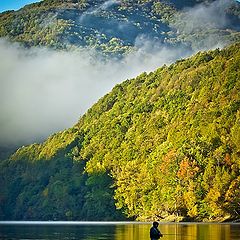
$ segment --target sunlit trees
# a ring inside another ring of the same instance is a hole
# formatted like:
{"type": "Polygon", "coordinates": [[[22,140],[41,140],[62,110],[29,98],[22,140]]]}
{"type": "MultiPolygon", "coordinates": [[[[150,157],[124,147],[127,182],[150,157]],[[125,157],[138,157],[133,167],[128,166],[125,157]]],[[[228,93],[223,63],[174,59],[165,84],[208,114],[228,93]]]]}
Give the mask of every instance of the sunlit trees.
{"type": "Polygon", "coordinates": [[[179,61],[169,66],[164,66],[149,74],[144,73],[134,79],[128,80],[114,87],[112,91],[94,104],[75,126],[65,131],[54,134],[41,144],[35,144],[21,148],[8,159],[1,161],[0,174],[0,219],[87,220],[107,220],[122,219],[126,216],[132,219],[145,220],[161,219],[170,216],[172,220],[188,218],[197,220],[235,218],[239,216],[240,134],[240,74],[239,70],[240,62],[239,43],[224,49],[200,53],[188,59],[179,61]]]}

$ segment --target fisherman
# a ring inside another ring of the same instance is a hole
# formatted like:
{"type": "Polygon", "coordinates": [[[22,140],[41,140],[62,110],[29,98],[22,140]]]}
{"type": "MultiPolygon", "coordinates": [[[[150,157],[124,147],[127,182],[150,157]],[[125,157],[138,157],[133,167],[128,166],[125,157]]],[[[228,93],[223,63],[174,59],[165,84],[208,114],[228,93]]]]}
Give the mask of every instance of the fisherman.
{"type": "Polygon", "coordinates": [[[150,236],[151,240],[156,240],[163,236],[159,229],[158,228],[159,223],[155,221],[154,220],[153,225],[150,230],[150,236]]]}

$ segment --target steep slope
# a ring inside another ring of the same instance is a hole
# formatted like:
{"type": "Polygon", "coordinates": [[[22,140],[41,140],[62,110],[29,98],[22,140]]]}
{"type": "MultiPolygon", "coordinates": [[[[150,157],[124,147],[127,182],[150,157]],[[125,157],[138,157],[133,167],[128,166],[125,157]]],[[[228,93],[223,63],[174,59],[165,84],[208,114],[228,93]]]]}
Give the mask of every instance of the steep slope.
{"type": "MultiPolygon", "coordinates": [[[[240,18],[239,12],[240,4],[235,1],[208,1],[208,5],[210,9],[218,9],[217,12],[211,10],[207,16],[202,16],[208,12],[203,10],[204,14],[193,14],[199,18],[193,22],[191,32],[186,31],[185,27],[195,18],[186,14],[185,7],[194,7],[195,5],[207,1],[178,1],[180,0],[171,1],[143,0],[139,1],[121,0],[123,1],[112,0],[108,1],[80,0],[64,0],[60,1],[46,0],[39,3],[31,4],[16,12],[11,11],[0,14],[0,37],[6,37],[13,41],[17,41],[22,43],[26,46],[46,46],[59,49],[73,49],[85,47],[90,47],[106,55],[121,56],[139,47],[142,37],[155,42],[173,45],[177,45],[182,44],[190,48],[197,48],[208,47],[214,38],[214,44],[219,43],[232,42],[240,38],[239,32],[240,18]],[[214,21],[214,15],[217,15],[214,21]],[[199,23],[202,27],[198,27],[199,23]]],[[[196,7],[197,11],[203,7],[196,7]]]]}
{"type": "Polygon", "coordinates": [[[42,144],[34,144],[20,149],[8,159],[1,162],[0,171],[0,211],[1,219],[41,219],[45,220],[56,219],[92,220],[105,219],[123,219],[124,215],[131,218],[140,220],[161,219],[172,215],[175,218],[186,217],[196,220],[217,220],[239,217],[240,177],[240,42],[225,49],[200,53],[188,59],[179,61],[169,66],[164,66],[149,74],[144,73],[136,78],[124,82],[118,85],[108,94],[99,100],[79,121],[73,128],[53,135],[42,144]],[[116,211],[115,205],[120,210],[116,211]]]}

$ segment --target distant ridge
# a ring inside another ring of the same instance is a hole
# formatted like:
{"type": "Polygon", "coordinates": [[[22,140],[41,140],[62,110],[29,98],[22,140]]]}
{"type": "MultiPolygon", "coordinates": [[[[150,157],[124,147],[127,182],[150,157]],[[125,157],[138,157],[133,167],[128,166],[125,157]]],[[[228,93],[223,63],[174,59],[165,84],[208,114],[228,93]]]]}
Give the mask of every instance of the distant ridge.
{"type": "Polygon", "coordinates": [[[148,0],[135,1],[125,0],[119,1],[115,0],[111,1],[77,0],[63,0],[59,1],[51,0],[46,0],[38,3],[28,5],[18,11],[11,11],[0,14],[0,36],[15,42],[21,42],[25,47],[38,46],[45,46],[56,49],[74,50],[84,48],[93,48],[104,55],[121,57],[126,54],[135,49],[138,38],[142,36],[160,43],[175,46],[181,45],[189,48],[206,49],[212,44],[223,43],[228,44],[240,39],[239,31],[240,21],[240,3],[231,0],[221,1],[199,1],[187,0],[183,1],[177,0],[166,1],[148,0]],[[197,17],[199,18],[192,23],[193,27],[191,32],[186,32],[186,26],[197,17]],[[197,11],[192,15],[186,14],[186,10],[190,12],[197,11]],[[211,9],[209,10],[199,10],[203,7],[211,9]],[[208,15],[204,18],[203,13],[208,15]],[[226,18],[226,22],[222,21],[226,18]]]}

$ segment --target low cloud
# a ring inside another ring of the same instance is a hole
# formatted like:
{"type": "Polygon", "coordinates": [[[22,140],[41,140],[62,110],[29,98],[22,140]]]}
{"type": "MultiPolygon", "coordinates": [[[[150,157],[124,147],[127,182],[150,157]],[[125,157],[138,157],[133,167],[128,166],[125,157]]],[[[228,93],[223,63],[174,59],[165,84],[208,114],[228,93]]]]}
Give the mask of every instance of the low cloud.
{"type": "Polygon", "coordinates": [[[82,51],[77,53],[72,52],[56,51],[40,48],[24,49],[17,45],[13,45],[3,40],[0,41],[0,55],[3,60],[0,64],[0,113],[0,145],[7,144],[17,144],[28,143],[45,138],[52,133],[72,126],[86,110],[102,96],[111,90],[114,85],[128,78],[132,78],[144,71],[150,71],[165,63],[171,63],[184,54],[180,49],[176,50],[167,48],[160,45],[158,46],[147,40],[142,38],[142,44],[136,52],[130,54],[120,61],[113,60],[103,61],[93,52],[82,51]]]}
{"type": "MultiPolygon", "coordinates": [[[[136,38],[135,45],[136,51],[126,56],[121,60],[111,60],[103,61],[95,52],[87,50],[76,52],[55,51],[44,48],[37,48],[25,49],[16,44],[9,43],[5,40],[0,40],[0,54],[1,58],[0,69],[0,146],[25,144],[42,140],[51,134],[58,131],[72,126],[87,109],[101,97],[112,89],[117,83],[121,83],[124,80],[135,77],[143,71],[152,71],[161,65],[171,63],[178,59],[183,58],[192,54],[202,49],[197,49],[190,51],[183,47],[179,46],[174,48],[150,39],[147,36],[141,35],[136,38]]],[[[222,0],[212,3],[207,7],[200,5],[192,9],[185,12],[186,16],[195,23],[204,17],[219,27],[224,25],[226,21],[225,18],[221,21],[220,16],[213,8],[219,5],[223,6],[227,1],[222,0]]],[[[189,32],[193,30],[190,21],[186,28],[189,32]]],[[[214,47],[213,43],[209,41],[208,49],[214,47]]],[[[108,1],[109,5],[119,1],[108,1]]]]}
{"type": "Polygon", "coordinates": [[[103,3],[96,7],[91,8],[81,15],[80,19],[79,20],[80,23],[84,22],[84,21],[89,18],[88,17],[92,15],[96,15],[100,13],[102,11],[106,10],[114,5],[117,5],[121,3],[121,1],[117,0],[109,0],[104,2],[103,3]]]}
{"type": "Polygon", "coordinates": [[[179,29],[179,31],[190,34],[197,31],[202,30],[217,28],[223,28],[227,26],[228,25],[228,21],[226,13],[226,11],[233,3],[233,1],[229,0],[217,0],[209,4],[205,3],[199,4],[192,8],[185,9],[181,15],[177,18],[174,25],[172,26],[177,26],[179,29]],[[180,25],[177,24],[180,22],[180,25]]]}

